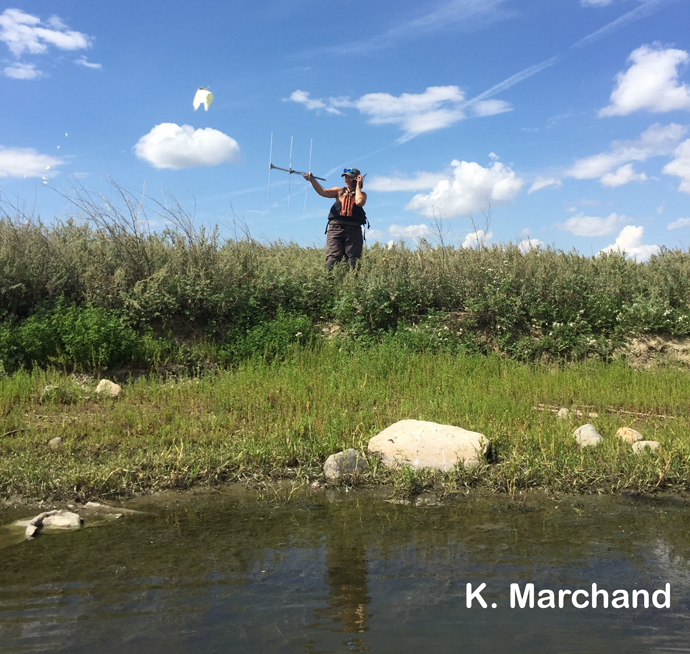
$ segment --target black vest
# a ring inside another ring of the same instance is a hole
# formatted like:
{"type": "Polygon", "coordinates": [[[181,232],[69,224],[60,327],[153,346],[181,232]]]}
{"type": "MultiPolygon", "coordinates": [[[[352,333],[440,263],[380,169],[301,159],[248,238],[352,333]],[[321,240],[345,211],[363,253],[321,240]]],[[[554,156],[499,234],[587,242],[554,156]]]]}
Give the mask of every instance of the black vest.
{"type": "Polygon", "coordinates": [[[365,225],[367,221],[366,213],[363,208],[355,204],[353,208],[352,216],[341,216],[341,207],[342,209],[340,198],[337,198],[331,208],[328,217],[328,221],[341,224],[360,225],[365,225]]]}

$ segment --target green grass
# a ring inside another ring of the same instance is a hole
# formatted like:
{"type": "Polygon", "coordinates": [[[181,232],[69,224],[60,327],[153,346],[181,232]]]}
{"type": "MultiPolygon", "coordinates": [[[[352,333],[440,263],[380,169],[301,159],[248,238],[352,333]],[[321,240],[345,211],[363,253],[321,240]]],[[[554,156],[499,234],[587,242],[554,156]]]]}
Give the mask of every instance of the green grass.
{"type": "Polygon", "coordinates": [[[548,366],[523,363],[495,356],[458,357],[447,354],[422,354],[391,344],[346,349],[334,344],[294,350],[279,364],[257,359],[243,362],[237,369],[191,378],[164,380],[145,376],[125,386],[118,400],[100,398],[94,394],[95,380],[80,390],[75,380],[55,371],[18,372],[0,381],[0,496],[51,499],[87,499],[116,497],[163,489],[218,484],[230,481],[289,478],[307,482],[319,477],[324,460],[331,454],[347,447],[365,448],[369,438],[396,421],[409,418],[455,425],[485,434],[492,441],[493,461],[472,470],[460,469],[448,474],[384,470],[374,462],[366,483],[391,484],[401,493],[413,494],[432,487],[444,495],[480,488],[510,493],[535,487],[555,492],[592,492],[690,490],[690,375],[675,368],[636,371],[620,361],[608,364],[596,361],[548,366]],[[662,444],[662,453],[636,456],[613,436],[621,426],[630,426],[662,444]],[[572,436],[573,428],[591,421],[606,438],[595,450],[578,450],[572,436]],[[540,404],[559,406],[587,406],[600,417],[559,420],[551,412],[534,409],[540,404]],[[41,404],[42,388],[53,383],[65,391],[48,395],[41,404]],[[56,452],[50,449],[47,441],[59,435],[65,443],[56,452]]]}

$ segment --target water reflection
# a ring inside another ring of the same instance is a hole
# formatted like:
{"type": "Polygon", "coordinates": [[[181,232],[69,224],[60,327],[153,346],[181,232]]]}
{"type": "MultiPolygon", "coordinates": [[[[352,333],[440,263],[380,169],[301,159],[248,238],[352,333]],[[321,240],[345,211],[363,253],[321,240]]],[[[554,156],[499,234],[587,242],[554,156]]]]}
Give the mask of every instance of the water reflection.
{"type": "Polygon", "coordinates": [[[690,636],[690,512],[685,504],[669,505],[621,500],[576,498],[517,506],[506,499],[473,500],[432,508],[391,505],[362,494],[300,497],[285,506],[230,496],[187,497],[178,503],[150,505],[151,515],[77,533],[46,537],[0,550],[0,651],[124,652],[156,652],[388,652],[531,651],[648,652],[687,647],[690,636]],[[657,588],[667,581],[673,585],[670,611],[578,611],[571,607],[555,611],[510,610],[507,600],[510,583],[529,581],[547,588],[585,588],[593,582],[607,588],[657,588]],[[497,604],[495,611],[465,608],[465,584],[485,581],[489,588],[485,598],[497,604]]]}

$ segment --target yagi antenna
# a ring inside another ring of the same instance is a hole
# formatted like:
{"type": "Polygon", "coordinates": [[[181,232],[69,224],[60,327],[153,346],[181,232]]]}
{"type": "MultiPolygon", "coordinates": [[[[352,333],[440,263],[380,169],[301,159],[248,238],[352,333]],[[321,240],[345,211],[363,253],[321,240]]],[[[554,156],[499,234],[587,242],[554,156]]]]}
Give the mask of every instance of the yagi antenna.
{"type": "MultiPolygon", "coordinates": [[[[284,168],[276,166],[272,163],[273,133],[271,133],[269,156],[268,194],[268,199],[270,199],[270,189],[271,171],[275,169],[286,172],[290,175],[295,174],[303,176],[307,173],[292,169],[292,158],[294,137],[291,138],[289,157],[289,168],[284,168]]],[[[311,168],[311,164],[313,145],[313,139],[310,140],[309,168],[311,168]]],[[[288,177],[288,208],[290,205],[290,177],[288,177]]],[[[320,181],[326,181],[325,178],[314,176],[314,178],[320,181]]],[[[305,199],[305,212],[306,210],[306,197],[305,199]]]]}

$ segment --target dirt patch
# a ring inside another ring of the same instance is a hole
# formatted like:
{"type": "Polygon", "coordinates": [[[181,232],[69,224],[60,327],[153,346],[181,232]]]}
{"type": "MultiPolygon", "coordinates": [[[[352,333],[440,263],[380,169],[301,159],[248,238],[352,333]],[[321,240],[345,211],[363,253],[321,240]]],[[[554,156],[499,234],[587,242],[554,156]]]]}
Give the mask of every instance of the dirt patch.
{"type": "Polygon", "coordinates": [[[648,368],[656,365],[674,363],[672,364],[690,365],[690,338],[676,338],[669,336],[656,334],[642,336],[632,340],[627,347],[619,352],[634,367],[648,368]]]}

